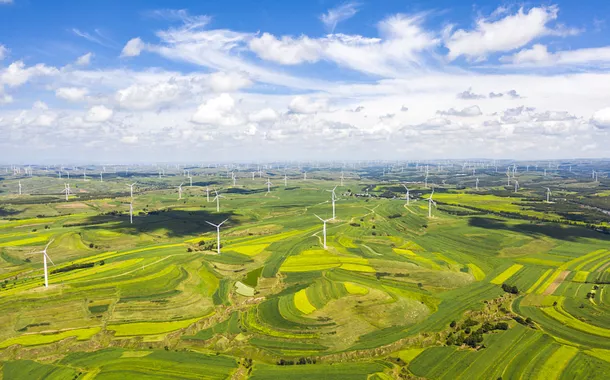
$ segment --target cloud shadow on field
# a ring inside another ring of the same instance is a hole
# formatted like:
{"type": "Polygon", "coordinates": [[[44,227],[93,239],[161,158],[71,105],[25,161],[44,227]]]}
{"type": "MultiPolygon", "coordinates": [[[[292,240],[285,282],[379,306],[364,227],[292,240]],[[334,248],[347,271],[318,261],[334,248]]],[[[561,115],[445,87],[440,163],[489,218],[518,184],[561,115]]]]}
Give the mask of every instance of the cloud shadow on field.
{"type": "Polygon", "coordinates": [[[588,229],[584,227],[565,225],[555,223],[543,222],[513,224],[506,223],[498,219],[482,217],[471,217],[468,224],[473,227],[477,227],[486,229],[505,230],[518,233],[537,236],[541,235],[560,240],[575,241],[579,238],[587,238],[603,240],[610,240],[610,238],[597,232],[588,229]]]}
{"type": "Polygon", "coordinates": [[[168,237],[182,237],[202,234],[216,231],[216,228],[205,222],[208,221],[217,224],[226,219],[230,219],[220,228],[231,228],[240,225],[237,220],[233,212],[224,212],[216,213],[215,211],[199,210],[193,211],[171,210],[165,210],[153,211],[147,214],[135,212],[133,218],[133,224],[130,224],[128,211],[123,214],[98,215],[88,218],[77,225],[81,226],[85,229],[94,231],[97,230],[108,230],[120,232],[128,234],[151,233],[161,230],[167,231],[168,237]]]}

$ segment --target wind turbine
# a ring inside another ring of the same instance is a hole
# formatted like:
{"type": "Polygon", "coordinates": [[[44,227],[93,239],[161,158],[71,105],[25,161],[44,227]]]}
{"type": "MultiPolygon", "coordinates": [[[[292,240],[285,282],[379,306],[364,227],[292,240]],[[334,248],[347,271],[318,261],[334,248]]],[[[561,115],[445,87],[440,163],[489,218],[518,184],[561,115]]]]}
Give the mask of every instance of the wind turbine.
{"type": "Polygon", "coordinates": [[[216,204],[217,212],[221,211],[220,210],[220,208],[219,204],[220,198],[226,198],[220,194],[215,190],[214,190],[216,195],[214,199],[216,202],[216,204]]]}
{"type": "Polygon", "coordinates": [[[407,201],[407,206],[409,205],[410,195],[409,196],[409,191],[408,187],[404,184],[401,185],[406,189],[406,193],[405,198],[407,201]]]}
{"type": "Polygon", "coordinates": [[[22,185],[20,180],[18,183],[18,194],[21,195],[22,195],[22,185]]]}
{"type": "Polygon", "coordinates": [[[178,200],[181,200],[182,198],[182,187],[183,183],[182,183],[178,186],[178,190],[179,196],[178,200]]]}
{"type": "Polygon", "coordinates": [[[130,196],[133,200],[133,187],[137,184],[135,183],[127,185],[130,187],[130,196]]]}
{"type": "Polygon", "coordinates": [[[284,178],[284,186],[287,187],[287,176],[285,173],[284,178]]]}
{"type": "Polygon", "coordinates": [[[519,183],[516,179],[515,182],[515,188],[514,192],[517,193],[519,189],[519,183]]]}
{"type": "Polygon", "coordinates": [[[307,180],[307,173],[305,172],[303,173],[304,177],[304,180],[307,180]]]}
{"type": "Polygon", "coordinates": [[[428,173],[426,173],[425,180],[425,188],[428,188],[428,173]]]}
{"type": "Polygon", "coordinates": [[[86,181],[87,181],[86,172],[86,168],[83,168],[83,180],[86,181]]]}
{"type": "Polygon", "coordinates": [[[266,183],[267,187],[267,194],[270,193],[270,187],[272,184],[270,181],[269,176],[266,183]]]}
{"type": "Polygon", "coordinates": [[[250,173],[252,174],[252,180],[256,180],[255,179],[256,172],[254,171],[250,173]]]}
{"type": "Polygon", "coordinates": [[[44,276],[45,288],[48,288],[48,276],[47,259],[54,265],[55,265],[48,255],[47,252],[48,247],[53,243],[54,239],[52,239],[45,247],[43,251],[35,252],[31,253],[33,254],[38,253],[42,253],[43,255],[43,262],[44,276]]]}
{"type": "Polygon", "coordinates": [[[478,192],[479,188],[479,179],[477,176],[476,181],[475,187],[478,192]]]}
{"type": "Polygon", "coordinates": [[[190,187],[194,186],[192,185],[193,181],[193,177],[189,175],[188,177],[189,179],[189,187],[190,187]]]}
{"type": "Polygon", "coordinates": [[[70,185],[66,183],[65,186],[64,190],[61,192],[64,193],[65,191],[65,200],[68,201],[69,196],[71,193],[70,185]]]}
{"type": "Polygon", "coordinates": [[[209,188],[210,187],[206,186],[206,194],[207,202],[210,202],[209,197],[209,188]]]}
{"type": "Polygon", "coordinates": [[[100,172],[100,182],[103,182],[103,172],[100,172]]]}
{"type": "Polygon", "coordinates": [[[337,187],[336,185],[332,190],[327,190],[327,191],[331,192],[331,196],[332,206],[333,216],[332,218],[333,220],[336,216],[335,207],[336,195],[335,191],[337,187]]]}
{"type": "Polygon", "coordinates": [[[232,172],[232,176],[233,184],[234,188],[236,185],[236,177],[234,173],[235,172],[232,172]]]}
{"type": "Polygon", "coordinates": [[[129,205],[130,220],[130,224],[133,224],[133,205],[132,201],[129,205]]]}
{"type": "Polygon", "coordinates": [[[341,180],[340,185],[342,188],[344,185],[344,173],[342,170],[341,173],[340,182],[341,180]]]}
{"type": "Polygon", "coordinates": [[[507,167],[507,172],[506,172],[508,184],[506,185],[510,186],[510,171],[507,167]]]}
{"type": "MultiPolygon", "coordinates": [[[[217,225],[208,221],[205,222],[217,228],[217,253],[219,254],[221,253],[220,248],[220,226],[225,223],[228,219],[228,218],[224,220],[224,221],[217,225]]],[[[218,195],[217,196],[218,198],[218,195]]]]}
{"type": "Polygon", "coordinates": [[[327,235],[326,230],[326,223],[329,221],[334,219],[335,218],[330,218],[325,220],[318,216],[319,215],[314,214],[319,220],[323,222],[323,248],[326,249],[327,249],[326,240],[327,235]]]}
{"type": "Polygon", "coordinates": [[[546,197],[546,203],[550,203],[550,198],[551,192],[550,188],[547,187],[546,190],[547,188],[546,197]]]}
{"type": "Polygon", "coordinates": [[[426,200],[428,200],[428,217],[431,218],[432,216],[432,206],[433,204],[436,208],[436,202],[432,199],[434,192],[434,188],[432,188],[432,191],[430,195],[426,200]]]}

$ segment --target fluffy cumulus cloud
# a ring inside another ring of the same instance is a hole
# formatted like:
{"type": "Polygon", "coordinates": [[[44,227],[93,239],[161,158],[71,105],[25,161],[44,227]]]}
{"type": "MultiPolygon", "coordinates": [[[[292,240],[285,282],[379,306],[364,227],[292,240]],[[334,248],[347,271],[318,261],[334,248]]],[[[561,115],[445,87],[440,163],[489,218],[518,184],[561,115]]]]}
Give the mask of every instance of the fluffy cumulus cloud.
{"type": "Polygon", "coordinates": [[[599,128],[610,129],[610,107],[609,107],[598,110],[594,113],[591,119],[592,123],[599,128]]]}
{"type": "Polygon", "coordinates": [[[0,71],[0,83],[10,87],[15,87],[20,86],[26,83],[31,79],[38,77],[49,76],[58,74],[59,70],[53,67],[50,67],[43,64],[38,64],[33,66],[27,67],[23,61],[17,61],[12,63],[6,68],[0,71]]]}
{"type": "MultiPolygon", "coordinates": [[[[548,23],[557,19],[558,9],[555,5],[546,7],[535,7],[528,10],[520,8],[517,13],[497,20],[492,20],[482,17],[476,20],[476,27],[472,30],[459,29],[454,31],[450,29],[445,31],[445,45],[449,50],[448,59],[453,60],[461,56],[463,56],[470,60],[485,60],[490,53],[508,51],[519,48],[540,37],[551,34],[561,34],[562,30],[554,30],[548,27],[548,23]]],[[[562,33],[570,33],[568,30],[562,33]]]]}
{"type": "Polygon", "coordinates": [[[184,97],[188,94],[188,88],[184,85],[179,83],[174,80],[164,82],[160,82],[151,84],[135,84],[124,89],[117,91],[115,99],[119,106],[126,109],[135,110],[143,110],[157,108],[169,105],[184,97]]]}
{"type": "Polygon", "coordinates": [[[85,120],[89,122],[96,123],[105,122],[111,119],[114,113],[113,110],[103,105],[98,105],[90,108],[85,116],[85,120]]]}
{"type": "Polygon", "coordinates": [[[249,43],[250,49],[263,59],[272,61],[287,65],[299,64],[305,62],[315,62],[319,60],[321,54],[322,46],[320,42],[305,36],[294,38],[289,36],[285,36],[279,39],[268,33],[263,33],[260,37],[252,39],[249,43]]]}
{"type": "Polygon", "coordinates": [[[289,110],[294,113],[301,114],[313,114],[319,112],[328,111],[328,103],[327,99],[312,99],[309,97],[301,96],[297,96],[290,102],[289,106],[289,110]]]}
{"type": "Polygon", "coordinates": [[[233,92],[248,87],[252,85],[252,81],[245,73],[235,72],[215,72],[217,73],[210,74],[207,78],[207,82],[210,88],[215,92],[233,92]]]}
{"type": "Polygon", "coordinates": [[[139,56],[142,50],[144,50],[146,46],[142,40],[138,37],[137,37],[128,41],[122,50],[121,55],[123,57],[132,57],[139,56]]]}
{"type": "Polygon", "coordinates": [[[483,115],[479,107],[475,105],[469,107],[458,110],[451,108],[445,111],[438,111],[436,112],[440,115],[449,116],[472,117],[483,115]]]}
{"type": "Polygon", "coordinates": [[[265,108],[253,113],[248,116],[248,119],[253,122],[271,122],[277,120],[279,116],[277,112],[274,109],[270,108],[265,108]]]}
{"type": "Polygon", "coordinates": [[[54,93],[57,97],[68,101],[75,102],[84,100],[88,94],[88,88],[67,87],[58,88],[54,93]]]}
{"type": "Polygon", "coordinates": [[[210,99],[199,106],[191,118],[191,122],[198,124],[206,124],[214,126],[228,127],[240,125],[244,123],[243,118],[235,110],[235,101],[231,95],[225,93],[217,97],[210,99]]]}

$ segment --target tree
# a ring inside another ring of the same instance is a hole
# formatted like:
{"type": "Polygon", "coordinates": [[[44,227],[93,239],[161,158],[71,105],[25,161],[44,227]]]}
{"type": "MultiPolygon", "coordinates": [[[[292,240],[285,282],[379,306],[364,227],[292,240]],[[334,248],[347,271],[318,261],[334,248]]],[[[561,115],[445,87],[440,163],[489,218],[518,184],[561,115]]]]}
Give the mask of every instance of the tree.
{"type": "Polygon", "coordinates": [[[451,329],[452,328],[455,328],[457,323],[456,322],[454,319],[450,324],[451,329]]]}

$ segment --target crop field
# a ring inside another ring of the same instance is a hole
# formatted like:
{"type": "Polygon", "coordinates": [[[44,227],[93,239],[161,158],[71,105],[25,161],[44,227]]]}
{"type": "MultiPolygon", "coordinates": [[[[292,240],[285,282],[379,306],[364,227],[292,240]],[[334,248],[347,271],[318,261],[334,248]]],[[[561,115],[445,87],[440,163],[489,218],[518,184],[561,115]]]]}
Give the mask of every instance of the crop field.
{"type": "Polygon", "coordinates": [[[457,168],[433,175],[425,187],[421,166],[411,165],[403,170],[383,171],[377,166],[346,169],[343,186],[338,185],[341,169],[308,167],[308,180],[296,169],[287,170],[287,186],[283,186],[284,171],[272,169],[252,179],[249,169],[234,167],[239,178],[235,186],[224,168],[191,167],[192,188],[181,170],[168,168],[165,177],[135,166],[126,178],[110,172],[104,182],[79,179],[69,181],[73,190],[67,201],[61,193],[65,181],[43,171],[32,177],[0,176],[0,379],[248,379],[518,379],[608,378],[610,369],[610,241],[606,222],[596,209],[583,208],[578,219],[572,201],[601,208],[610,190],[610,182],[601,182],[577,197],[576,191],[562,193],[547,204],[540,186],[574,185],[575,181],[533,173],[523,174],[519,195],[506,187],[506,174],[481,169],[481,187],[475,191],[457,168]],[[48,286],[44,283],[43,250],[48,243],[48,286]],[[427,202],[433,183],[436,204],[429,218],[427,202]],[[410,183],[411,197],[408,206],[401,183],[410,183]],[[333,220],[331,191],[336,185],[336,214],[333,220]],[[19,180],[26,191],[21,196],[14,192],[19,180]],[[127,184],[137,183],[132,200],[127,184]],[[274,184],[267,193],[267,175],[274,184]],[[181,200],[176,188],[184,182],[181,200]],[[133,224],[129,214],[129,203],[133,205],[133,224]],[[219,191],[218,211],[214,190],[219,191]]]}

